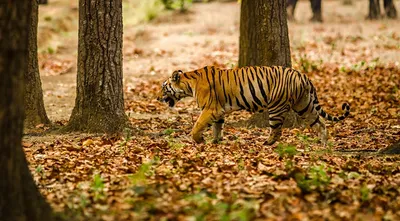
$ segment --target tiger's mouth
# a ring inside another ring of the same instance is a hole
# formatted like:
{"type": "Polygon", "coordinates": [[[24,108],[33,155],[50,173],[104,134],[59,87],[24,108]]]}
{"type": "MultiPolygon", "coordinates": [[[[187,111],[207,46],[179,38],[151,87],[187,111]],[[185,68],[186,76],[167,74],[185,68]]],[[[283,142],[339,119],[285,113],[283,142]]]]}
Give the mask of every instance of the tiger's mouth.
{"type": "Polygon", "coordinates": [[[176,102],[175,99],[172,98],[168,96],[165,96],[161,99],[159,100],[166,103],[168,103],[169,107],[174,107],[176,102]]]}

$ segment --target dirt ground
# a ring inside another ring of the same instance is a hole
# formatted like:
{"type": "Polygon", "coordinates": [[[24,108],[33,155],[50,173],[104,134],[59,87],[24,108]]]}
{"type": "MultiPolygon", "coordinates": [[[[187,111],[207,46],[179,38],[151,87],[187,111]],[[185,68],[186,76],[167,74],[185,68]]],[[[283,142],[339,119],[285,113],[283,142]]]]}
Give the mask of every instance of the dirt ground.
{"type": "MultiPolygon", "coordinates": [[[[192,70],[208,65],[232,67],[237,63],[238,49],[240,6],[235,2],[221,3],[217,2],[193,4],[187,13],[163,12],[151,22],[134,24],[135,14],[126,6],[124,10],[124,83],[126,111],[133,125],[121,138],[99,134],[60,134],[56,132],[46,132],[47,128],[37,127],[40,133],[26,134],[23,142],[32,173],[41,191],[56,211],[73,211],[68,215],[83,220],[225,220],[282,219],[305,220],[321,219],[330,220],[400,220],[400,163],[398,156],[381,155],[377,152],[400,139],[400,20],[387,20],[371,21],[365,20],[368,10],[367,0],[347,6],[340,1],[323,1],[323,23],[310,23],[311,13],[309,1],[299,1],[294,22],[288,22],[293,67],[306,73],[316,86],[320,102],[328,113],[339,114],[342,103],[348,101],[352,107],[351,116],[340,123],[327,125],[331,137],[326,148],[317,142],[316,134],[309,130],[302,131],[298,129],[284,130],[282,146],[265,147],[261,144],[268,138],[268,130],[256,128],[235,127],[235,122],[247,119],[251,114],[244,112],[233,113],[227,120],[224,142],[217,145],[210,144],[210,132],[206,133],[207,144],[195,145],[188,135],[199,112],[192,99],[186,99],[171,110],[154,99],[164,79],[175,70],[192,70]],[[305,176],[299,180],[299,174],[305,176]]],[[[63,0],[50,0],[50,5],[40,6],[38,38],[40,70],[46,110],[51,121],[58,125],[64,125],[68,120],[74,105],[76,77],[78,20],[77,1],[63,0]]],[[[400,11],[400,1],[395,1],[396,7],[400,11]]]]}

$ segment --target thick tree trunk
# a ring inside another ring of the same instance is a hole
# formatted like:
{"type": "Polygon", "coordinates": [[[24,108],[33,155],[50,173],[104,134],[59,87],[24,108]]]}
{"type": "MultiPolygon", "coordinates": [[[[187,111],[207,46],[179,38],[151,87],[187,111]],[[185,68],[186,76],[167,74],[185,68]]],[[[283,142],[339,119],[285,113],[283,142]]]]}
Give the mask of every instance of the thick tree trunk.
{"type": "Polygon", "coordinates": [[[240,30],[239,51],[239,66],[260,65],[274,65],[291,66],[290,49],[289,45],[288,30],[286,18],[286,14],[285,1],[277,0],[266,1],[260,0],[243,0],[241,4],[240,30]]]}
{"type": "MultiPolygon", "coordinates": [[[[288,33],[287,19],[285,1],[279,0],[272,0],[268,1],[258,0],[242,0],[241,5],[240,30],[239,51],[239,66],[267,65],[268,66],[277,65],[291,67],[290,47],[288,33]]],[[[268,119],[268,113],[262,113],[260,114],[255,114],[250,118],[248,123],[255,126],[264,127],[269,126],[268,119]]]]}
{"type": "Polygon", "coordinates": [[[388,18],[395,19],[397,18],[397,11],[394,5],[393,0],[384,0],[384,7],[385,13],[388,18]]]}
{"type": "Polygon", "coordinates": [[[51,210],[49,206],[42,197],[37,189],[27,166],[27,162],[24,155],[21,144],[24,111],[23,107],[24,87],[23,78],[24,74],[28,69],[27,65],[28,55],[28,31],[30,26],[31,0],[21,0],[17,1],[10,1],[0,4],[0,94],[0,202],[0,220],[18,220],[27,221],[52,220],[51,210]]]}
{"type": "Polygon", "coordinates": [[[50,124],[50,120],[48,118],[44,107],[43,96],[39,71],[38,65],[37,46],[37,38],[38,16],[38,0],[32,0],[32,11],[31,16],[30,27],[28,32],[29,36],[28,51],[29,49],[28,62],[28,71],[24,73],[25,87],[26,92],[24,97],[25,103],[25,122],[24,120],[25,127],[33,127],[39,124],[50,124]]]}
{"type": "Polygon", "coordinates": [[[367,19],[369,19],[373,20],[381,18],[381,14],[379,0],[369,0],[369,13],[367,17],[367,19]]]}
{"type": "Polygon", "coordinates": [[[123,33],[122,16],[122,0],[100,0],[96,1],[86,0],[79,0],[79,31],[78,54],[77,95],[74,108],[68,125],[66,130],[75,130],[91,132],[103,132],[112,133],[120,131],[127,125],[127,117],[124,111],[122,61],[122,37],[123,33]]]}
{"type": "Polygon", "coordinates": [[[312,19],[311,17],[310,21],[315,22],[322,22],[322,1],[320,0],[310,0],[311,6],[311,7],[313,14],[312,19]]]}

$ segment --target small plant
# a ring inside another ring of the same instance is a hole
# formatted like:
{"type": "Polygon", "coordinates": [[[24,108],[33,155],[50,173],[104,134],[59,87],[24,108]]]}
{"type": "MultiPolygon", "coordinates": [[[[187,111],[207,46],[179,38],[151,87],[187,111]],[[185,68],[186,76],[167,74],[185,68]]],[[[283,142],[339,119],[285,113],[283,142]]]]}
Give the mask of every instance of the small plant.
{"type": "Polygon", "coordinates": [[[307,193],[311,192],[315,190],[320,191],[324,190],[329,184],[331,181],[331,179],[327,174],[323,165],[319,165],[321,166],[315,166],[311,167],[308,171],[302,172],[298,172],[294,173],[294,178],[296,182],[298,187],[302,190],[303,193],[307,193]]]}
{"type": "Polygon", "coordinates": [[[91,185],[91,189],[94,193],[94,200],[95,202],[99,200],[104,198],[105,197],[104,192],[104,183],[102,177],[101,178],[100,174],[95,174],[93,178],[93,181],[91,185]]]}
{"type": "Polygon", "coordinates": [[[54,48],[50,47],[48,47],[47,50],[48,54],[54,54],[55,52],[54,48]]]}
{"type": "Polygon", "coordinates": [[[123,139],[121,143],[119,144],[120,148],[119,151],[120,153],[124,153],[126,149],[127,145],[127,143],[131,141],[132,139],[132,135],[131,131],[132,132],[130,128],[124,128],[123,133],[123,139]]]}
{"type": "Polygon", "coordinates": [[[240,170],[244,170],[245,168],[245,164],[242,158],[240,159],[239,160],[239,161],[237,165],[238,165],[238,169],[240,170]]]}
{"type": "Polygon", "coordinates": [[[189,195],[184,198],[189,204],[185,209],[185,213],[189,215],[193,215],[195,218],[195,220],[210,220],[212,217],[212,220],[219,220],[223,221],[234,220],[240,220],[244,221],[253,219],[255,215],[256,206],[257,204],[250,201],[236,200],[232,203],[223,202],[218,200],[214,194],[206,192],[201,192],[195,194],[189,195]]]}
{"type": "Polygon", "coordinates": [[[298,152],[295,146],[279,144],[277,148],[275,150],[281,158],[293,158],[298,152]]]}
{"type": "Polygon", "coordinates": [[[44,175],[44,171],[42,166],[40,165],[38,165],[35,170],[35,173],[39,174],[42,178],[44,175]]]}
{"type": "Polygon", "coordinates": [[[121,146],[126,146],[127,143],[132,140],[132,135],[131,131],[132,132],[130,128],[124,128],[123,133],[123,140],[120,145],[121,146]]]}
{"type": "Polygon", "coordinates": [[[174,150],[178,150],[183,148],[184,146],[185,148],[185,144],[183,143],[178,142],[174,139],[173,138],[169,138],[167,139],[168,145],[168,147],[174,150]]]}
{"type": "Polygon", "coordinates": [[[175,130],[170,128],[166,129],[163,131],[164,136],[165,135],[170,135],[175,132],[175,130]]]}
{"type": "Polygon", "coordinates": [[[369,188],[365,185],[363,185],[360,189],[361,201],[363,202],[367,202],[369,200],[370,196],[370,192],[369,188]]]}
{"type": "Polygon", "coordinates": [[[152,176],[154,174],[154,170],[152,168],[153,165],[158,163],[159,159],[160,158],[156,157],[155,158],[146,163],[144,163],[141,165],[136,173],[130,176],[129,177],[131,182],[134,186],[143,185],[146,183],[146,180],[148,176],[152,176]]]}
{"type": "Polygon", "coordinates": [[[173,10],[180,9],[181,12],[183,12],[187,10],[187,7],[186,9],[185,4],[188,5],[192,4],[192,0],[161,0],[165,8],[165,9],[169,10],[173,10]]]}
{"type": "Polygon", "coordinates": [[[318,70],[318,66],[322,63],[322,60],[320,60],[319,64],[312,60],[307,57],[307,55],[300,55],[299,64],[300,62],[300,71],[307,73],[313,71],[318,70]]]}

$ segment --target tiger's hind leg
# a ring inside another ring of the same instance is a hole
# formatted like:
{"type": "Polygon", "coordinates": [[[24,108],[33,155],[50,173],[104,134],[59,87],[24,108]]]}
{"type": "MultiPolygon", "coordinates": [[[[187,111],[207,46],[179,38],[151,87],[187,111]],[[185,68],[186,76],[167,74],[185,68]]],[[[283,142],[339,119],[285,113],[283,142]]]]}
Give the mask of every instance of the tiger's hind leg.
{"type": "Polygon", "coordinates": [[[271,128],[270,133],[270,135],[267,141],[263,143],[265,144],[263,145],[271,145],[273,144],[280,139],[282,132],[282,126],[284,121],[284,117],[280,116],[276,116],[272,117],[270,115],[270,118],[269,123],[271,128]]]}
{"type": "Polygon", "coordinates": [[[325,146],[327,142],[327,136],[328,138],[326,127],[324,122],[319,119],[319,115],[317,118],[310,126],[314,131],[317,131],[320,137],[321,143],[325,146]]]}
{"type": "Polygon", "coordinates": [[[213,143],[217,143],[222,140],[222,128],[224,123],[224,119],[222,118],[220,119],[215,122],[214,122],[213,126],[212,130],[213,128],[213,143]]]}

